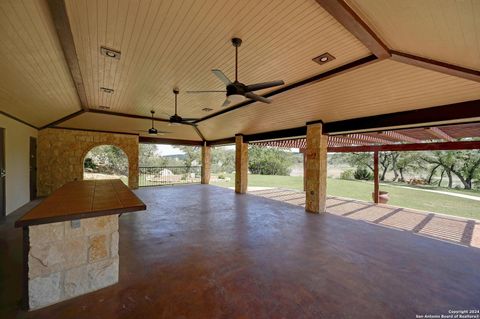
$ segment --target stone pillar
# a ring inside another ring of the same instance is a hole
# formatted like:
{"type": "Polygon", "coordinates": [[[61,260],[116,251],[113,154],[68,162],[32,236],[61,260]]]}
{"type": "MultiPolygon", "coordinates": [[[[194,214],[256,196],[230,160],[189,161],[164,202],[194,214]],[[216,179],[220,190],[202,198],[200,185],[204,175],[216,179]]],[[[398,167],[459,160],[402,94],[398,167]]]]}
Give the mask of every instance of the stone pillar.
{"type": "Polygon", "coordinates": [[[247,193],[248,181],[248,143],[243,143],[243,135],[236,135],[235,138],[236,148],[235,167],[236,171],[235,176],[235,192],[241,194],[247,193]]]}
{"type": "Polygon", "coordinates": [[[327,167],[327,152],[328,136],[322,134],[322,123],[315,123],[307,126],[306,173],[306,204],[305,208],[307,212],[316,213],[325,212],[326,204],[326,189],[327,167]]]}
{"type": "Polygon", "coordinates": [[[202,147],[202,159],[201,180],[201,184],[209,184],[210,180],[211,172],[211,147],[206,145],[206,142],[202,147]]]}

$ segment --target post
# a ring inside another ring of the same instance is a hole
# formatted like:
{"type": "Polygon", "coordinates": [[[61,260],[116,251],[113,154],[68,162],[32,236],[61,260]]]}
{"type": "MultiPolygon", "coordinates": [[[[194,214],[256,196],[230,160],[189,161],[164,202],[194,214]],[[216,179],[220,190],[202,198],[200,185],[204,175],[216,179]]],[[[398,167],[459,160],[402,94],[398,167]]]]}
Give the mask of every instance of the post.
{"type": "Polygon", "coordinates": [[[379,202],[379,171],[378,167],[379,161],[379,156],[378,151],[374,151],[374,194],[373,199],[374,197],[374,203],[378,204],[379,202]]]}
{"type": "Polygon", "coordinates": [[[248,143],[244,143],[243,139],[243,135],[235,135],[236,150],[235,165],[235,192],[240,194],[244,194],[247,192],[248,182],[248,143]]]}
{"type": "Polygon", "coordinates": [[[206,145],[206,141],[202,147],[202,158],[201,179],[201,184],[209,184],[211,175],[211,147],[206,145]]]}
{"type": "Polygon", "coordinates": [[[306,175],[306,204],[305,209],[307,212],[316,213],[325,212],[326,208],[326,189],[327,167],[327,152],[328,136],[322,134],[323,123],[307,124],[306,175]]]}
{"type": "Polygon", "coordinates": [[[307,167],[306,160],[306,149],[300,149],[301,154],[302,152],[303,162],[303,190],[305,193],[306,189],[306,165],[307,167]]]}

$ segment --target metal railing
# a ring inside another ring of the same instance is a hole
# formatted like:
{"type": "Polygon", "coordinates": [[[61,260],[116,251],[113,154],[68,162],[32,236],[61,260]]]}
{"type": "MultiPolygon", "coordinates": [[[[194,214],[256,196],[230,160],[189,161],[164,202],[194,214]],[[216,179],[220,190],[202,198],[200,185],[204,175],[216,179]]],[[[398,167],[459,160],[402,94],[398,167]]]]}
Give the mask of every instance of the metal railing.
{"type": "Polygon", "coordinates": [[[152,186],[169,185],[178,184],[199,183],[201,180],[201,166],[193,166],[189,167],[183,166],[166,166],[162,167],[139,167],[139,187],[152,186]]]}

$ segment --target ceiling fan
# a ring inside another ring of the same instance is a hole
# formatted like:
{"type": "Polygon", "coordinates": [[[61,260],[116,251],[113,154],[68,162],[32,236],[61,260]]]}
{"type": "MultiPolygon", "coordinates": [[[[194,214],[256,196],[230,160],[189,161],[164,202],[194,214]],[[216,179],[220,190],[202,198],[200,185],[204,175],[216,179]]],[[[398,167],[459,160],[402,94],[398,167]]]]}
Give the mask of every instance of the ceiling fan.
{"type": "Polygon", "coordinates": [[[175,114],[171,116],[170,117],[169,119],[170,125],[178,125],[182,124],[194,126],[198,126],[193,122],[199,120],[195,118],[184,118],[178,115],[177,112],[177,97],[179,93],[179,89],[175,88],[174,87],[173,92],[175,96],[175,114]]]}
{"type": "Polygon", "coordinates": [[[220,79],[226,86],[226,90],[217,90],[195,91],[187,91],[187,93],[201,93],[222,92],[226,92],[226,99],[222,105],[224,107],[232,103],[235,104],[243,101],[247,98],[260,102],[267,103],[271,103],[272,100],[256,94],[252,92],[285,84],[283,80],[246,85],[238,81],[238,49],[243,41],[239,38],[232,38],[232,44],[235,48],[235,81],[232,82],[220,69],[213,69],[212,73],[220,79]]]}
{"type": "Polygon", "coordinates": [[[156,111],[152,110],[150,111],[152,119],[152,126],[150,129],[146,130],[136,130],[136,131],[148,133],[150,135],[162,135],[167,134],[172,132],[165,131],[161,131],[157,130],[154,126],[154,116],[155,112],[156,111]]]}

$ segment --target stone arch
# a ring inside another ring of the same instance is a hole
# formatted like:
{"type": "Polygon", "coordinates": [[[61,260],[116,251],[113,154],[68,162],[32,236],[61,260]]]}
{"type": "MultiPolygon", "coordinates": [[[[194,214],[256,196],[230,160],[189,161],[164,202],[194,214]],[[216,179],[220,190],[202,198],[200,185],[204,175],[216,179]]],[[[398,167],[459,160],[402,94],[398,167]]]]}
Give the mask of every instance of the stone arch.
{"type": "MultiPolygon", "coordinates": [[[[101,144],[91,148],[84,153],[82,161],[82,165],[81,163],[83,170],[82,175],[82,179],[85,179],[85,161],[87,157],[88,153],[96,148],[103,146],[112,146],[120,150],[127,160],[127,164],[129,164],[131,160],[123,149],[119,146],[111,144],[101,144]]],[[[129,166],[127,166],[128,171],[127,174],[127,184],[128,186],[128,181],[130,178],[128,174],[129,170],[129,166]]]]}
{"type": "Polygon", "coordinates": [[[138,156],[139,152],[138,135],[118,134],[110,133],[49,128],[39,132],[39,153],[38,158],[39,186],[39,195],[44,196],[50,194],[67,182],[75,180],[83,180],[83,162],[86,155],[92,148],[102,145],[113,145],[123,150],[127,156],[128,160],[128,183],[130,188],[138,188],[138,156]]]}

